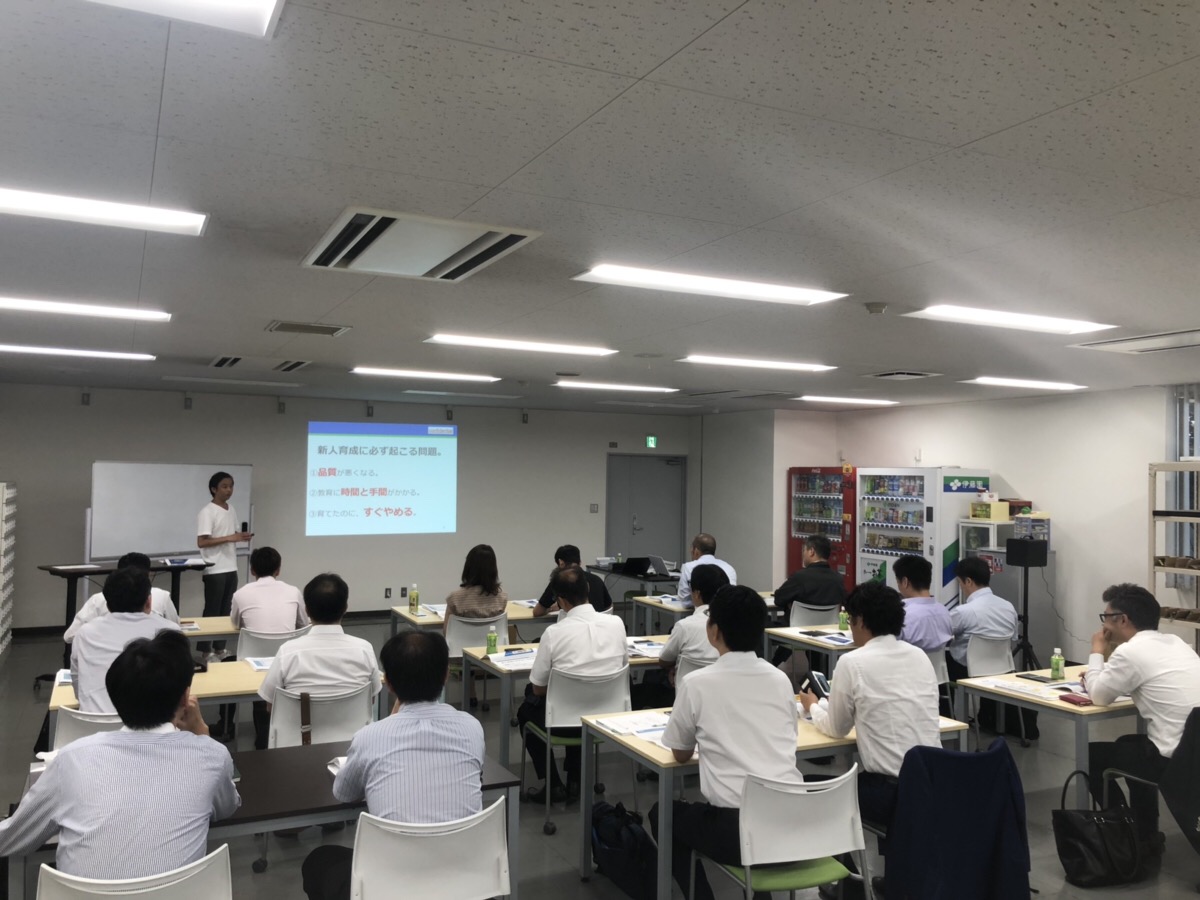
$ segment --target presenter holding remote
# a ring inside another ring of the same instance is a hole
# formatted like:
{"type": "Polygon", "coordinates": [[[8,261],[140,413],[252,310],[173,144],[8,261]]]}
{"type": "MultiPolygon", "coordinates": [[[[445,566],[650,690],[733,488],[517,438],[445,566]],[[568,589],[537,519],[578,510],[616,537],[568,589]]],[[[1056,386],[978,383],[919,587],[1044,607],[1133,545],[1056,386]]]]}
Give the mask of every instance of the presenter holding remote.
{"type": "MultiPolygon", "coordinates": [[[[234,479],[229,473],[221,471],[214,474],[209,481],[211,500],[198,514],[197,543],[204,561],[212,564],[203,574],[204,594],[204,616],[229,615],[231,608],[233,595],[238,587],[235,544],[249,541],[253,536],[242,522],[240,529],[237,514],[230,502],[234,489],[234,479]]],[[[225,641],[218,641],[213,646],[219,657],[225,648],[225,641]]],[[[203,654],[210,648],[207,642],[197,643],[197,649],[203,654]]]]}

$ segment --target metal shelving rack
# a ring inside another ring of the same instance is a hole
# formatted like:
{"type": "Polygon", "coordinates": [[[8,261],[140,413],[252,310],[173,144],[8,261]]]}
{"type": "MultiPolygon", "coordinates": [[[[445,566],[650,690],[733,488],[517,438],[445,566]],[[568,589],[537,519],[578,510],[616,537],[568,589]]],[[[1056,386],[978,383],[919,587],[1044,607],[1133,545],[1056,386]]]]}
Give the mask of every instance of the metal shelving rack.
{"type": "MultiPolygon", "coordinates": [[[[1159,575],[1189,576],[1195,579],[1200,577],[1200,567],[1157,565],[1156,560],[1162,542],[1158,525],[1162,523],[1168,526],[1180,524],[1200,527],[1200,500],[1195,491],[1191,491],[1191,502],[1196,508],[1173,508],[1186,500],[1182,490],[1176,492],[1176,499],[1172,501],[1165,485],[1160,485],[1159,475],[1188,474],[1200,475],[1200,460],[1185,461],[1150,463],[1148,475],[1148,503],[1149,553],[1147,587],[1157,596],[1159,575]],[[1159,505],[1160,487],[1168,505],[1164,507],[1159,505]]],[[[1200,623],[1176,619],[1165,619],[1164,623],[1192,630],[1200,643],[1200,623]]],[[[1185,544],[1193,548],[1193,553],[1200,553],[1200,531],[1193,531],[1190,541],[1185,544]]],[[[1198,582],[1193,580],[1193,603],[1196,604],[1198,582]]],[[[1175,587],[1180,590],[1178,582],[1175,587]]]]}
{"type": "Polygon", "coordinates": [[[11,647],[15,585],[15,566],[14,557],[16,537],[15,529],[16,517],[16,485],[11,483],[0,483],[0,662],[4,662],[11,647]]]}

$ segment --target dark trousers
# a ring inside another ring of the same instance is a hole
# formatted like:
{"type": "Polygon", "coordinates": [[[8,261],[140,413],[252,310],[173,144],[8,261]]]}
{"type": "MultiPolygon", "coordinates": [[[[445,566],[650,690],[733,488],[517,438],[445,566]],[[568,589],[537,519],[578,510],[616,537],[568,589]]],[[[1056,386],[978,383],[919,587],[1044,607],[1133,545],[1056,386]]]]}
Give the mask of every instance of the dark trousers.
{"type": "MultiPolygon", "coordinates": [[[[866,822],[886,829],[890,827],[895,809],[898,790],[898,780],[889,776],[872,772],[860,772],[857,778],[858,797],[861,816],[866,822]]],[[[806,780],[814,780],[814,776],[806,775],[806,780]]]]}
{"type": "Polygon", "coordinates": [[[266,702],[258,700],[253,702],[252,712],[255,731],[255,750],[268,750],[269,736],[270,711],[266,702]]]}
{"type": "Polygon", "coordinates": [[[307,856],[302,865],[302,882],[304,891],[310,900],[349,900],[351,893],[351,882],[353,851],[350,847],[327,845],[318,847],[307,856]]]}
{"type": "MultiPolygon", "coordinates": [[[[673,835],[671,848],[673,876],[686,897],[690,883],[690,855],[693,849],[717,863],[729,865],[740,865],[739,809],[718,807],[705,802],[674,800],[672,808],[673,835]]],[[[698,861],[695,873],[695,897],[699,900],[712,900],[713,894],[702,865],[698,861]]],[[[652,835],[658,842],[659,824],[659,807],[656,803],[648,814],[652,835]]],[[[769,894],[755,894],[769,899],[769,894]]],[[[660,843],[659,852],[666,852],[660,843]]]]}
{"type": "MultiPolygon", "coordinates": [[[[518,710],[517,718],[523,733],[526,724],[532,724],[542,728],[545,723],[545,698],[532,694],[532,685],[527,685],[524,702],[518,710]]],[[[546,779],[546,743],[539,737],[532,734],[525,734],[525,748],[529,754],[538,779],[546,779]]],[[[566,747],[565,767],[567,780],[575,783],[579,782],[581,763],[581,749],[577,747],[566,747]]],[[[551,762],[550,781],[551,785],[562,785],[562,780],[557,767],[552,758],[551,762]]],[[[580,729],[570,729],[565,728],[554,730],[556,735],[575,737],[580,735],[580,729]]]]}
{"type": "MultiPolygon", "coordinates": [[[[211,616],[230,615],[233,595],[238,585],[237,571],[203,576],[204,600],[203,615],[207,617],[211,616]]],[[[206,654],[210,647],[209,642],[197,642],[197,650],[202,654],[206,654]]],[[[219,652],[225,650],[226,641],[217,641],[212,646],[219,652]]]]}
{"type": "MultiPolygon", "coordinates": [[[[1089,778],[1091,793],[1098,804],[1103,802],[1103,770],[1115,768],[1157,783],[1165,771],[1168,761],[1146,735],[1140,734],[1121,735],[1115,742],[1094,742],[1089,744],[1089,778]]],[[[1158,791],[1153,787],[1129,781],[1130,807],[1134,813],[1139,835],[1145,838],[1158,832],[1158,791]]],[[[1125,794],[1115,782],[1110,790],[1112,805],[1126,805],[1125,794]]]]}

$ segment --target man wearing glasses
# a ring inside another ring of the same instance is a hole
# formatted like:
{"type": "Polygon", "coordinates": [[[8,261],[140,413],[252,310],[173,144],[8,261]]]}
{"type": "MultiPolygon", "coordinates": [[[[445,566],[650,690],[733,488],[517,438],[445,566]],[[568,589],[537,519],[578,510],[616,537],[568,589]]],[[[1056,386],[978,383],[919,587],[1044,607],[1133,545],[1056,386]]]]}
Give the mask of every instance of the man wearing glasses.
{"type": "MultiPolygon", "coordinates": [[[[1145,588],[1132,584],[1117,584],[1104,591],[1105,611],[1100,614],[1101,628],[1093,636],[1085,683],[1092,703],[1102,706],[1112,704],[1118,696],[1130,695],[1147,725],[1148,734],[1125,734],[1113,742],[1094,742],[1089,745],[1090,788],[1097,802],[1103,802],[1103,770],[1113,767],[1157,784],[1182,737],[1185,723],[1192,709],[1200,705],[1200,657],[1178,636],[1158,632],[1160,608],[1154,596],[1145,588]],[[1110,646],[1115,647],[1106,663],[1104,655],[1110,646]]],[[[1130,781],[1130,800],[1140,836],[1161,850],[1162,838],[1157,834],[1158,799],[1155,787],[1130,781]]],[[[1124,793],[1114,785],[1117,804],[1125,805],[1124,793]]]]}

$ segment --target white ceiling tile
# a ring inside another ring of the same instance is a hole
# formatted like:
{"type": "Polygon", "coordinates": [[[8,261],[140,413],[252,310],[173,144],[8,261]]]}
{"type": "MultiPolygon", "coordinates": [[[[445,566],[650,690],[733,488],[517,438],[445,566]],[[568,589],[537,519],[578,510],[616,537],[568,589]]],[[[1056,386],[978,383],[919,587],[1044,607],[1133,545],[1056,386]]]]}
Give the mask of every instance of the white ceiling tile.
{"type": "Polygon", "coordinates": [[[597,3],[586,0],[512,0],[448,3],[443,0],[408,0],[399,4],[391,0],[309,0],[309,5],[343,15],[622,74],[641,75],[657,65],[666,55],[687,45],[726,14],[741,5],[743,0],[612,0],[597,3]]]}
{"type": "Polygon", "coordinates": [[[0,0],[0,86],[0,114],[43,117],[150,133],[156,130],[168,29],[167,20],[71,0],[0,0]],[[46,34],[53,34],[53,48],[47,46],[46,34]]]}
{"type": "Polygon", "coordinates": [[[1200,165],[1195,150],[1200,141],[1200,118],[1194,113],[1197,85],[1200,81],[1200,60],[1193,60],[1163,72],[1153,74],[988,137],[971,146],[980,152],[1018,159],[1065,170],[1133,179],[1144,185],[1167,191],[1194,194],[1200,192],[1200,165]]]}
{"type": "Polygon", "coordinates": [[[757,223],[936,154],[938,146],[660,85],[641,83],[625,93],[503,184],[509,189],[667,214],[744,225],[757,223]]]}
{"type": "Polygon", "coordinates": [[[172,39],[163,104],[161,133],[172,137],[470,183],[493,185],[514,171],[630,84],[630,79],[292,6],[271,42],[231,41],[216,30],[191,29],[172,39]]]}
{"type": "Polygon", "coordinates": [[[948,152],[767,222],[763,227],[844,240],[871,242],[910,252],[913,263],[947,256],[1169,200],[1173,195],[1138,187],[1127,178],[1099,179],[962,150],[948,152]]]}
{"type": "Polygon", "coordinates": [[[1184,0],[1160,0],[1134,4],[1121,0],[1093,0],[1087,3],[983,3],[972,0],[889,0],[883,3],[849,3],[833,0],[797,3],[792,0],[757,0],[746,4],[648,77],[656,80],[885,131],[958,145],[1194,56],[1200,32],[1200,5],[1184,0]]]}

